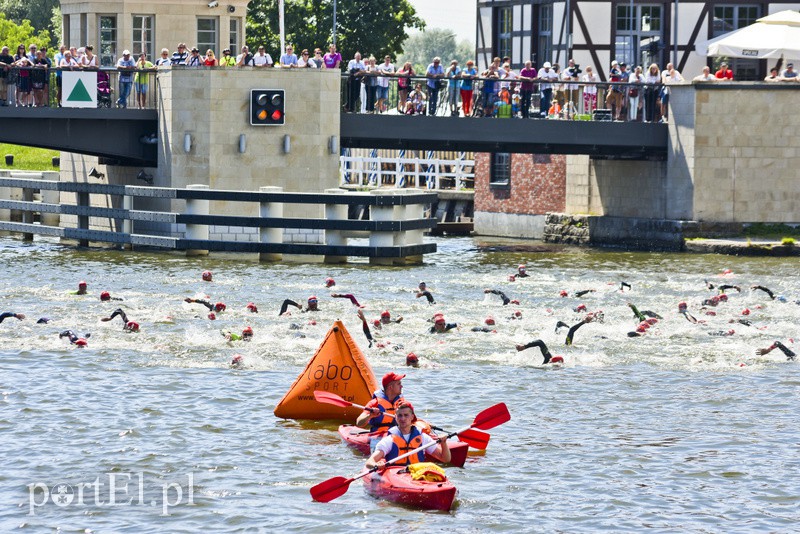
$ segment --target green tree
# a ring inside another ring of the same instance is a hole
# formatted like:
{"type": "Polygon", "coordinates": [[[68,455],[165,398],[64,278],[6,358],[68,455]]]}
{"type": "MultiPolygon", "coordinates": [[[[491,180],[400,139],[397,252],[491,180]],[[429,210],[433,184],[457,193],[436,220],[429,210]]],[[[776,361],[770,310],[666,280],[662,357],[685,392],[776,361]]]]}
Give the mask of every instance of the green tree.
{"type": "Polygon", "coordinates": [[[7,19],[4,13],[0,13],[0,43],[9,47],[11,55],[16,54],[16,49],[19,44],[24,44],[27,49],[30,44],[35,44],[39,48],[50,45],[50,35],[48,31],[44,30],[37,33],[29,21],[25,20],[21,25],[7,19]]]}
{"type": "MultiPolygon", "coordinates": [[[[346,62],[357,50],[366,56],[371,54],[380,57],[386,54],[395,56],[402,51],[402,44],[408,37],[406,30],[410,28],[423,29],[425,25],[408,0],[337,0],[337,47],[346,62]]],[[[285,43],[295,45],[296,52],[304,48],[312,50],[317,46],[327,52],[327,44],[331,41],[333,21],[333,0],[285,0],[285,43]]],[[[263,44],[273,56],[280,55],[280,42],[277,0],[251,0],[248,6],[247,33],[247,44],[252,48],[263,44]]]]}
{"type": "MultiPolygon", "coordinates": [[[[38,32],[50,29],[52,23],[53,11],[58,7],[60,11],[60,4],[59,0],[0,0],[0,13],[4,13],[7,19],[21,26],[25,20],[30,21],[31,26],[38,32]]],[[[54,46],[57,42],[48,42],[48,46],[54,46]]]]}
{"type": "Polygon", "coordinates": [[[462,67],[467,60],[473,57],[473,46],[467,41],[456,44],[455,35],[451,30],[436,28],[431,28],[409,37],[404,44],[404,51],[398,62],[410,61],[417,72],[423,72],[436,56],[440,57],[446,69],[452,59],[457,59],[462,67]]]}

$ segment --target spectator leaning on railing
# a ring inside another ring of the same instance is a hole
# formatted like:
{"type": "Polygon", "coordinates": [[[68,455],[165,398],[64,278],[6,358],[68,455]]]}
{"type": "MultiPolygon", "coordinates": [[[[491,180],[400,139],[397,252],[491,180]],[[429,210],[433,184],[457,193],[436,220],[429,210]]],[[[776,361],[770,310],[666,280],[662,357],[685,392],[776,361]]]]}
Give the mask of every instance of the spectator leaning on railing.
{"type": "Polygon", "coordinates": [[[119,97],[116,102],[117,108],[127,108],[127,100],[130,93],[133,80],[133,72],[136,68],[136,64],[132,58],[129,50],[124,50],[122,56],[117,63],[117,68],[120,72],[119,79],[119,97]]]}
{"type": "Polygon", "coordinates": [[[171,65],[184,65],[188,57],[185,43],[178,43],[177,51],[172,54],[171,59],[171,65]]]}
{"type": "Polygon", "coordinates": [[[0,106],[4,107],[9,106],[9,100],[14,98],[10,96],[10,87],[8,83],[10,69],[15,59],[10,55],[8,46],[3,46],[0,50],[0,106]]]}
{"type": "Polygon", "coordinates": [[[271,68],[275,65],[271,56],[271,55],[265,52],[265,46],[259,46],[256,54],[252,56],[252,60],[253,64],[256,68],[271,68]]]}
{"type": "Polygon", "coordinates": [[[161,51],[161,56],[156,60],[155,65],[158,67],[167,67],[171,66],[171,60],[168,48],[163,48],[161,51]]]}
{"type": "Polygon", "coordinates": [[[441,60],[438,56],[433,58],[433,62],[428,66],[426,71],[428,94],[428,115],[435,115],[436,113],[438,102],[438,97],[440,89],[439,80],[444,77],[444,69],[441,64],[441,60]]]}
{"type": "Polygon", "coordinates": [[[282,54],[279,60],[279,63],[282,68],[298,68],[298,57],[294,54],[292,45],[287,45],[284,54],[282,54]]]}
{"type": "Polygon", "coordinates": [[[398,81],[398,110],[401,114],[406,112],[406,103],[411,87],[411,77],[416,75],[413,69],[411,62],[406,61],[402,67],[402,68],[397,71],[398,81]]]}
{"type": "Polygon", "coordinates": [[[702,70],[702,74],[699,75],[694,78],[693,77],[693,81],[698,82],[713,82],[718,79],[710,72],[710,67],[704,66],[702,70]]]}
{"type": "Polygon", "coordinates": [[[337,52],[335,44],[331,43],[329,46],[329,52],[324,55],[323,60],[326,69],[336,69],[340,68],[342,60],[341,54],[337,52]]]}
{"type": "Polygon", "coordinates": [[[463,113],[465,117],[472,114],[473,85],[478,73],[474,65],[474,61],[468,60],[464,68],[461,73],[460,92],[463,113]]]}
{"type": "Polygon", "coordinates": [[[592,66],[586,66],[584,76],[583,74],[582,81],[586,83],[583,89],[584,110],[591,114],[597,107],[597,87],[596,83],[600,81],[598,75],[593,70],[592,66]]]}
{"type": "Polygon", "coordinates": [[[550,62],[545,62],[540,70],[539,69],[538,77],[541,81],[540,86],[540,117],[545,118],[547,117],[551,104],[553,93],[553,82],[558,79],[558,75],[554,71],[550,62]]]}
{"type": "Polygon", "coordinates": [[[387,111],[388,94],[389,84],[389,76],[393,76],[395,71],[395,67],[391,60],[391,56],[387,55],[384,58],[384,62],[377,66],[378,71],[385,76],[378,77],[377,96],[377,106],[378,112],[382,113],[387,111]]]}
{"type": "Polygon", "coordinates": [[[461,73],[461,69],[459,68],[457,60],[452,60],[446,72],[446,76],[449,80],[448,93],[448,102],[450,109],[451,116],[458,116],[459,112],[458,107],[458,78],[461,73]]]}
{"type": "Polygon", "coordinates": [[[645,86],[644,91],[645,122],[654,122],[657,118],[657,111],[659,103],[659,97],[662,80],[660,71],[656,63],[652,63],[648,69],[644,79],[645,86]]]}
{"type": "Polygon", "coordinates": [[[791,82],[796,82],[800,81],[800,79],[798,76],[798,72],[794,70],[794,66],[793,63],[788,63],[786,68],[781,74],[782,81],[791,82]]]}
{"type": "Polygon", "coordinates": [[[729,68],[727,63],[724,62],[720,64],[720,69],[715,73],[715,77],[718,79],[732,81],[734,77],[733,71],[729,68]]]}
{"type": "Polygon", "coordinates": [[[146,53],[142,52],[139,56],[139,58],[136,63],[136,72],[134,80],[136,98],[139,109],[147,109],[148,72],[154,69],[154,64],[148,60],[146,53]]]}
{"type": "Polygon", "coordinates": [[[219,60],[219,65],[223,67],[231,67],[236,66],[236,59],[232,57],[231,50],[230,48],[224,48],[222,57],[219,60]]]}

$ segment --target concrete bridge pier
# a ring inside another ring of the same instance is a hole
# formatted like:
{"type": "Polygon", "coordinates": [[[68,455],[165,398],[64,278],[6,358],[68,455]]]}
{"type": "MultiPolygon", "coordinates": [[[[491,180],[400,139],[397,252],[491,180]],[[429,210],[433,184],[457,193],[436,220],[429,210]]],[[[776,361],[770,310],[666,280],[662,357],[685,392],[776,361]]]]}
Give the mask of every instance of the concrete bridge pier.
{"type": "MultiPolygon", "coordinates": [[[[344,204],[326,204],[325,209],[325,218],[329,220],[348,220],[348,206],[344,204]]],[[[338,230],[325,230],[325,245],[332,245],[346,246],[348,241],[343,232],[338,230]]],[[[348,257],[342,256],[325,255],[323,259],[324,263],[346,263],[348,257]]],[[[347,193],[347,191],[339,188],[332,188],[324,190],[326,194],[342,195],[347,193]]]]}
{"type": "MultiPolygon", "coordinates": [[[[208,215],[210,201],[202,199],[186,199],[186,215],[208,215]]],[[[186,224],[186,239],[208,240],[209,236],[209,229],[208,225],[194,224],[186,224]]],[[[209,254],[208,250],[189,249],[185,252],[187,256],[204,256],[209,254]]],[[[206,185],[196,184],[189,184],[186,189],[201,190],[206,190],[210,188],[206,185]]]]}
{"type": "MultiPolygon", "coordinates": [[[[261,243],[278,244],[283,244],[283,228],[265,228],[263,227],[259,229],[259,238],[261,243]]],[[[284,209],[283,203],[277,202],[260,202],[260,216],[266,218],[282,218],[284,209]]],[[[266,262],[278,262],[282,260],[283,255],[278,253],[260,253],[259,260],[266,262]]],[[[258,189],[263,193],[279,193],[283,191],[283,187],[271,186],[263,186],[258,189]]]]}

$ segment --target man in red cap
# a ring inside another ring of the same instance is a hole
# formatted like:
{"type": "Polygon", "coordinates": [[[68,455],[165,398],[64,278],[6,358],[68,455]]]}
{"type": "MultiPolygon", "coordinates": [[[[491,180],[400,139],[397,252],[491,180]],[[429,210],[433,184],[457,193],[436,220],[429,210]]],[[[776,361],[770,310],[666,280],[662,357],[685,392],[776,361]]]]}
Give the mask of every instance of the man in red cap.
{"type": "Polygon", "coordinates": [[[425,455],[434,453],[438,451],[443,462],[450,462],[451,456],[447,442],[447,436],[442,436],[436,439],[427,434],[420,431],[414,424],[417,419],[415,415],[413,406],[409,401],[399,401],[396,411],[397,424],[388,430],[388,434],[376,444],[374,451],[367,461],[365,466],[369,469],[376,467],[382,469],[390,461],[407,452],[420,447],[426,448],[394,464],[399,465],[407,465],[425,461],[425,455]]]}
{"type": "Polygon", "coordinates": [[[394,418],[396,406],[403,400],[402,393],[402,380],[407,375],[390,372],[384,375],[382,379],[382,390],[375,390],[372,398],[366,405],[364,410],[357,419],[356,426],[364,428],[369,424],[370,431],[373,435],[370,440],[371,451],[386,431],[396,424],[394,418]]]}

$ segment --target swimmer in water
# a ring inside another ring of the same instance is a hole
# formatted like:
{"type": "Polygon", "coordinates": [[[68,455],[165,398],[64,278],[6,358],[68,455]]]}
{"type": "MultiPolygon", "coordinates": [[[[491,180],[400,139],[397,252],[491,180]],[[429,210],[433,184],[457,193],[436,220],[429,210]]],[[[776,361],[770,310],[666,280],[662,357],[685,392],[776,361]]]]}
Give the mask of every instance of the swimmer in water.
{"type": "Polygon", "coordinates": [[[679,313],[683,315],[689,322],[696,324],[700,323],[704,323],[706,321],[699,321],[692,315],[688,311],[688,306],[686,302],[679,302],[678,309],[679,313]]]}
{"type": "Polygon", "coordinates": [[[383,324],[398,323],[402,322],[403,318],[402,315],[395,319],[392,319],[389,311],[386,310],[381,313],[380,319],[380,323],[383,324]]]}
{"type": "Polygon", "coordinates": [[[317,297],[312,295],[307,300],[307,306],[305,309],[299,304],[289,299],[284,300],[282,304],[279,312],[279,316],[284,315],[287,311],[289,305],[293,306],[299,309],[301,313],[312,312],[319,311],[318,305],[318,301],[317,297]]]}
{"type": "Polygon", "coordinates": [[[756,352],[757,355],[765,355],[777,348],[783,352],[787,356],[787,360],[791,361],[795,360],[796,354],[791,350],[784,345],[779,341],[775,341],[771,346],[763,349],[757,349],[756,352]]]}
{"type": "Polygon", "coordinates": [[[1,314],[0,315],[0,323],[2,323],[5,319],[13,317],[19,320],[23,320],[26,316],[21,313],[5,312],[1,314]]]}
{"type": "Polygon", "coordinates": [[[331,277],[327,277],[325,281],[325,287],[328,288],[335,286],[336,284],[335,280],[331,277]]]}
{"type": "Polygon", "coordinates": [[[249,302],[246,306],[246,308],[249,312],[254,313],[258,313],[258,309],[256,305],[252,302],[249,302]]]}
{"type": "Polygon", "coordinates": [[[483,290],[485,294],[495,294],[499,296],[502,300],[504,306],[509,304],[511,301],[502,291],[494,289],[487,288],[483,290]]]}
{"type": "Polygon", "coordinates": [[[518,266],[518,272],[514,275],[516,279],[517,278],[523,278],[531,276],[527,274],[526,265],[522,264],[518,266]]]}
{"type": "Polygon", "coordinates": [[[416,298],[425,297],[430,305],[436,304],[432,295],[425,282],[421,281],[418,286],[418,290],[416,293],[416,298]]]}
{"type": "Polygon", "coordinates": [[[87,283],[84,281],[80,281],[78,284],[78,290],[74,292],[72,292],[72,294],[77,295],[83,295],[87,294],[87,283]]]}
{"type": "Polygon", "coordinates": [[[487,316],[484,320],[484,324],[487,326],[476,326],[471,328],[471,331],[476,332],[492,333],[496,333],[497,331],[495,327],[496,323],[495,319],[491,316],[487,316]]]}
{"type": "MultiPolygon", "coordinates": [[[[369,346],[371,348],[374,340],[370,330],[369,325],[363,311],[360,307],[357,312],[358,317],[362,320],[362,330],[367,340],[368,340],[369,346]]],[[[380,328],[381,321],[375,320],[376,327],[380,328]]]]}
{"type": "Polygon", "coordinates": [[[633,312],[635,317],[640,321],[646,321],[647,317],[654,318],[659,320],[663,319],[661,316],[654,312],[646,310],[639,311],[637,307],[631,303],[626,304],[630,307],[633,312]]]}
{"type": "Polygon", "coordinates": [[[542,365],[550,363],[563,363],[564,361],[563,356],[553,356],[546,345],[540,338],[524,345],[518,343],[515,347],[517,351],[522,351],[534,347],[538,347],[540,350],[544,359],[542,365]]]}
{"type": "Polygon", "coordinates": [[[92,335],[89,333],[85,333],[83,337],[80,337],[71,330],[65,330],[59,334],[59,339],[66,337],[69,339],[70,343],[79,346],[87,346],[88,344],[87,339],[92,335]]]}
{"type": "Polygon", "coordinates": [[[213,278],[213,275],[211,271],[206,270],[205,272],[204,270],[201,276],[203,281],[210,282],[212,282],[213,278]]]}
{"type": "Polygon", "coordinates": [[[244,367],[244,363],[243,356],[238,354],[233,357],[231,362],[230,363],[230,367],[233,369],[241,369],[244,367]]]}
{"type": "Polygon", "coordinates": [[[759,285],[752,285],[750,289],[754,291],[759,290],[764,292],[770,297],[773,301],[776,297],[773,291],[763,286],[759,285]]]}
{"type": "Polygon", "coordinates": [[[434,318],[434,325],[430,328],[429,333],[445,333],[453,329],[457,329],[458,327],[457,323],[447,323],[443,315],[437,314],[434,318]]]}
{"type": "Polygon", "coordinates": [[[624,292],[624,288],[627,287],[630,291],[632,288],[631,284],[628,283],[624,281],[621,281],[620,284],[620,291],[623,292],[624,292]]]}
{"type": "MultiPolygon", "coordinates": [[[[574,336],[578,329],[584,325],[593,322],[604,322],[604,315],[602,311],[588,313],[585,318],[578,323],[569,328],[565,342],[565,346],[571,346],[573,343],[574,336]]],[[[556,333],[562,327],[568,327],[566,323],[559,321],[556,326],[556,333]]]]}
{"type": "Polygon", "coordinates": [[[410,352],[406,357],[406,366],[415,367],[419,367],[419,360],[417,356],[412,352],[410,352]]]}
{"type": "Polygon", "coordinates": [[[595,290],[593,289],[589,289],[587,290],[582,290],[575,293],[575,297],[579,298],[589,293],[595,292],[595,290]]]}
{"type": "Polygon", "coordinates": [[[208,301],[203,299],[185,298],[183,302],[192,303],[196,303],[201,304],[207,307],[209,311],[216,312],[221,312],[225,311],[226,307],[225,303],[219,302],[213,304],[208,301]]]}
{"type": "Polygon", "coordinates": [[[109,317],[103,318],[102,317],[101,321],[105,322],[113,320],[114,318],[118,316],[122,319],[123,323],[123,330],[130,332],[139,332],[140,328],[138,323],[134,321],[129,321],[127,316],[121,308],[117,308],[109,317]]]}
{"type": "Polygon", "coordinates": [[[351,304],[352,304],[357,307],[361,307],[358,301],[354,295],[352,294],[341,294],[335,293],[337,294],[331,294],[331,297],[336,298],[346,298],[350,300],[351,304]]]}
{"type": "Polygon", "coordinates": [[[112,297],[108,291],[102,291],[100,294],[100,300],[104,302],[111,301],[123,301],[123,299],[121,298],[116,297],[112,297]]]}
{"type": "Polygon", "coordinates": [[[252,341],[254,333],[252,328],[249,326],[243,329],[241,335],[236,334],[229,331],[221,333],[227,341],[242,341],[247,342],[252,341]]]}

